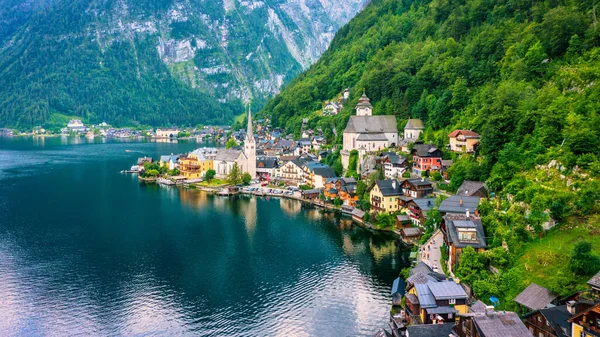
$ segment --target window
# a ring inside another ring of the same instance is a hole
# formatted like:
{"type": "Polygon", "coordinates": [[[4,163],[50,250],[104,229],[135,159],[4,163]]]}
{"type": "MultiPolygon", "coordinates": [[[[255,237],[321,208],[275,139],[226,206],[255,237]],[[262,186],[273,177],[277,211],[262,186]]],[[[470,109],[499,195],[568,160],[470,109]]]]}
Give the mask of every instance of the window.
{"type": "Polygon", "coordinates": [[[456,304],[456,299],[450,299],[449,302],[449,304],[456,304]]]}

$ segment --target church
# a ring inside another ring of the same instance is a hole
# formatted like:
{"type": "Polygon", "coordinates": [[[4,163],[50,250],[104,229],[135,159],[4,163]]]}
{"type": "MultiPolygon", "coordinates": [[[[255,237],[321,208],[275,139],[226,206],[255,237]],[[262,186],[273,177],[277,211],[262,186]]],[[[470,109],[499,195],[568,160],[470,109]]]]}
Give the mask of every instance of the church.
{"type": "Polygon", "coordinates": [[[216,176],[223,179],[228,176],[235,164],[237,164],[241,171],[249,173],[253,180],[257,177],[256,170],[256,143],[253,132],[251,112],[248,109],[248,121],[246,134],[244,144],[244,150],[230,149],[221,149],[218,151],[214,160],[214,168],[216,172],[216,176]]]}
{"type": "Polygon", "coordinates": [[[388,115],[376,116],[371,115],[373,108],[368,97],[363,93],[356,107],[356,116],[351,116],[345,129],[343,135],[343,148],[341,152],[342,162],[344,169],[348,168],[350,152],[354,149],[358,150],[361,158],[364,154],[395,146],[398,144],[398,131],[397,122],[395,116],[388,115]]]}

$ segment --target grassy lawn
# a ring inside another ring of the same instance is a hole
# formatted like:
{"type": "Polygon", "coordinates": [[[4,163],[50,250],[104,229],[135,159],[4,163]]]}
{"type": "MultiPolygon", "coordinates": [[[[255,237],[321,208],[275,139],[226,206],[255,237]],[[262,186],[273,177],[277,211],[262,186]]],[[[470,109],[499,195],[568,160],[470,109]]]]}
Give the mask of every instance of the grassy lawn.
{"type": "Polygon", "coordinates": [[[217,187],[225,185],[229,185],[228,184],[226,181],[219,179],[215,178],[210,181],[210,183],[206,181],[199,183],[199,186],[210,187],[217,187]]]}
{"type": "Polygon", "coordinates": [[[578,285],[584,288],[588,278],[574,276],[569,269],[569,263],[570,255],[576,243],[583,240],[590,242],[595,253],[600,255],[600,219],[599,215],[590,218],[587,223],[571,224],[566,224],[559,228],[552,229],[544,238],[537,239],[525,245],[524,249],[525,253],[517,260],[517,266],[525,272],[523,274],[527,280],[542,286],[547,286],[547,282],[560,271],[566,275],[571,275],[578,285]]]}

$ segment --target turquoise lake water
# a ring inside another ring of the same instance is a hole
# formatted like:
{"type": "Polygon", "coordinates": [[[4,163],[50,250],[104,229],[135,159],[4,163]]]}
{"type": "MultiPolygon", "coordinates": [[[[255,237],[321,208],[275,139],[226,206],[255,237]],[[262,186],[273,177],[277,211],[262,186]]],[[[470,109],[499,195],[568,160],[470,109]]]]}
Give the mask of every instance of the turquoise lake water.
{"type": "Polygon", "coordinates": [[[134,176],[118,173],[134,164],[137,157],[186,152],[202,145],[194,143],[106,142],[67,138],[40,139],[0,137],[0,336],[121,336],[170,336],[183,335],[214,336],[369,336],[388,323],[391,302],[390,289],[401,268],[407,264],[407,256],[393,237],[369,232],[352,224],[347,218],[303,205],[297,201],[275,198],[236,197],[230,198],[210,195],[196,190],[145,185],[134,176]]]}

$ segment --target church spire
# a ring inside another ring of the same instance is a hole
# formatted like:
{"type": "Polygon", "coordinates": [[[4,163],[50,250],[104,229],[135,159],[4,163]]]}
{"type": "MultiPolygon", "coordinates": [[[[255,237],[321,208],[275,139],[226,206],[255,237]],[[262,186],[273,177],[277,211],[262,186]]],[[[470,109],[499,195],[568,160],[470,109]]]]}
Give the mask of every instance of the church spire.
{"type": "Polygon", "coordinates": [[[252,120],[251,113],[250,104],[248,104],[248,120],[246,136],[246,140],[249,141],[254,141],[252,124],[252,120]]]}

